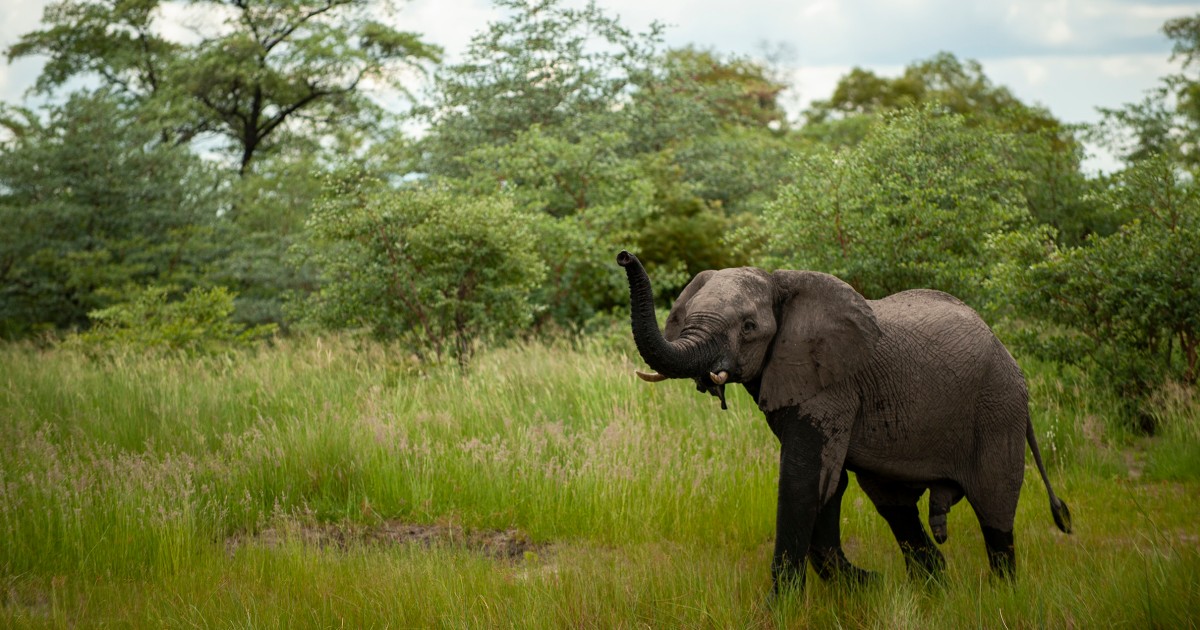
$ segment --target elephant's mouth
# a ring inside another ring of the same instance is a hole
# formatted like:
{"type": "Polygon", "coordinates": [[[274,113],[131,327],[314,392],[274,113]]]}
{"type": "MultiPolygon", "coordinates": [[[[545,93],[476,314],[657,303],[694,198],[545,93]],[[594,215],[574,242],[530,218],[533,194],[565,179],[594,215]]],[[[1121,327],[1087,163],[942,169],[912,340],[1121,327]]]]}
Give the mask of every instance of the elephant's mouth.
{"type": "MultiPolygon", "coordinates": [[[[710,372],[706,375],[692,378],[696,384],[697,391],[710,394],[720,400],[722,410],[728,409],[725,397],[725,386],[727,382],[731,382],[729,373],[723,369],[717,372],[710,372]]],[[[636,371],[637,376],[648,382],[661,382],[669,378],[661,374],[636,371]]]]}
{"type": "Polygon", "coordinates": [[[725,384],[729,379],[729,375],[727,371],[722,370],[716,373],[711,372],[707,375],[695,378],[697,391],[710,394],[720,400],[722,410],[727,410],[727,406],[725,396],[725,384]]]}

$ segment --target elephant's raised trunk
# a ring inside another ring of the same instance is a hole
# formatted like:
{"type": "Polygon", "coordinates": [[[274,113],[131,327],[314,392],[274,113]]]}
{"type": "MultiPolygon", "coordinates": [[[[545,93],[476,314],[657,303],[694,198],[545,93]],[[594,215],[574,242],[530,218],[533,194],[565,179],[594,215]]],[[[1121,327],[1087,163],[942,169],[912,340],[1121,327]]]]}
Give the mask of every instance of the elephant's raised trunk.
{"type": "Polygon", "coordinates": [[[640,261],[626,250],[617,255],[617,263],[625,268],[630,288],[631,323],[634,339],[639,352],[646,363],[662,375],[672,378],[693,378],[707,374],[718,357],[718,349],[712,341],[686,337],[670,342],[664,338],[658,326],[655,313],[652,288],[648,277],[640,261]]]}

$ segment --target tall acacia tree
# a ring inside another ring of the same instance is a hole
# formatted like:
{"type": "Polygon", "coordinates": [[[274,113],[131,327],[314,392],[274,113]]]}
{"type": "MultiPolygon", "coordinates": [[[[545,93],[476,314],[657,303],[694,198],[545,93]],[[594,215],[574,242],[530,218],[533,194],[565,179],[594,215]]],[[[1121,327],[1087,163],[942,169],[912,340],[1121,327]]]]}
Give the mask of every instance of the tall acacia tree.
{"type": "Polygon", "coordinates": [[[9,61],[34,54],[49,57],[35,89],[45,94],[61,91],[72,78],[92,78],[143,107],[143,116],[158,123],[164,141],[182,144],[211,135],[226,140],[240,176],[249,173],[256,158],[273,148],[288,131],[308,136],[341,132],[339,127],[371,121],[379,110],[363,93],[369,81],[398,88],[401,70],[439,59],[440,49],[423,42],[417,34],[401,31],[370,16],[391,14],[387,0],[190,0],[187,4],[197,9],[199,42],[185,43],[163,37],[164,0],[61,0],[46,8],[41,29],[26,34],[6,51],[9,61]]]}

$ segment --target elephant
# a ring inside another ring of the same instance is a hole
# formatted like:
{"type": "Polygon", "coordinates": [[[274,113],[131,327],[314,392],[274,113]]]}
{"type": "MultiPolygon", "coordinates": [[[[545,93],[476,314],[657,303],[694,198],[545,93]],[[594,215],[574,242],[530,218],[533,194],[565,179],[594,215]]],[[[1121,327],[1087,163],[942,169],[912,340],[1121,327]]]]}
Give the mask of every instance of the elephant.
{"type": "Polygon", "coordinates": [[[1053,520],[1064,533],[1071,533],[1070,511],[1051,488],[1031,422],[1025,378],[1014,358],[977,313],[952,295],[929,289],[908,290],[877,300],[867,300],[841,279],[820,272],[783,270],[769,272],[750,266],[697,273],[675,301],[660,333],[649,278],[636,256],[622,250],[616,260],[625,269],[630,290],[632,334],[639,354],[655,373],[638,373],[644,380],[693,379],[699,391],[717,396],[725,408],[725,385],[740,382],[756,402],[780,444],[776,532],[771,574],[774,594],[785,588],[803,588],[808,562],[822,579],[862,583],[876,580],[875,574],[850,564],[841,546],[840,510],[850,471],[892,531],[903,554],[907,572],[915,578],[941,578],[945,558],[923,528],[917,504],[924,491],[930,492],[928,520],[938,544],[947,541],[946,515],[954,504],[965,497],[981,526],[991,573],[1001,579],[1013,579],[1016,567],[1013,528],[1028,444],[1048,494],[1053,520]]]}

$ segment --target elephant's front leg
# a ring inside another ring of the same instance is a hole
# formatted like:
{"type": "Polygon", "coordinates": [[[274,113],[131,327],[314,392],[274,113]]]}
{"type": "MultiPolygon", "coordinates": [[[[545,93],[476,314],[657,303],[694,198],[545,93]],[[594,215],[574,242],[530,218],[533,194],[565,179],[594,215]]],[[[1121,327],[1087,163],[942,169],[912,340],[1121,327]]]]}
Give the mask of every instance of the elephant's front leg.
{"type": "Polygon", "coordinates": [[[772,568],[772,581],[776,592],[792,587],[799,588],[804,584],[806,562],[822,508],[836,496],[844,451],[807,417],[801,417],[792,410],[784,410],[768,419],[772,429],[780,439],[781,447],[775,547],[772,568]]]}
{"type": "Polygon", "coordinates": [[[859,585],[871,582],[876,577],[873,573],[855,566],[847,559],[842,548],[840,528],[842,499],[848,485],[848,473],[843,469],[840,473],[837,488],[833,497],[825,503],[815,522],[809,554],[809,558],[817,574],[826,581],[839,581],[848,585],[859,585]]]}

